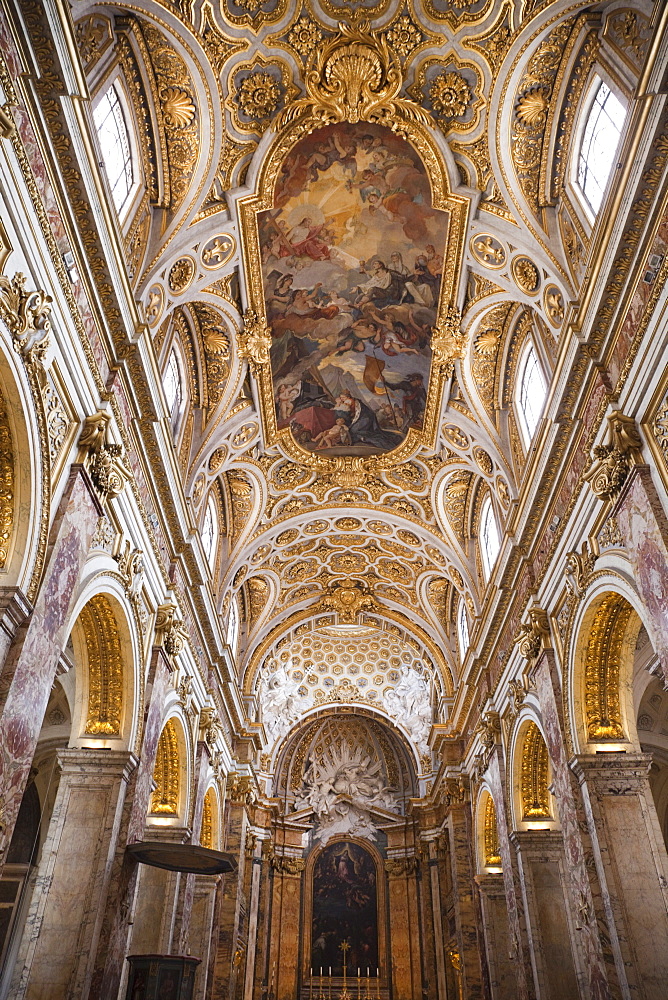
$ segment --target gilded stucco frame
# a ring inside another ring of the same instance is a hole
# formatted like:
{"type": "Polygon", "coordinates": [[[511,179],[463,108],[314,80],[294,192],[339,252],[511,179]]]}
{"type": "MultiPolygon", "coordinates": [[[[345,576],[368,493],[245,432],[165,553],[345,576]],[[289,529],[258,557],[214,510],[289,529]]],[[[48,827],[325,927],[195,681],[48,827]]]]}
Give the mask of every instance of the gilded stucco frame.
{"type": "Polygon", "coordinates": [[[239,355],[250,361],[258,386],[265,447],[279,446],[288,459],[315,469],[319,474],[375,475],[384,469],[406,462],[422,446],[429,448],[435,445],[444,386],[457,357],[462,357],[466,346],[456,301],[466,237],[470,200],[465,196],[452,194],[445,160],[437,142],[435,125],[424,111],[408,99],[397,97],[402,81],[395,55],[372,33],[339,27],[342,33],[314,57],[305,78],[308,95],[287,108],[276,121],[277,132],[265,154],[255,182],[255,192],[236,201],[246,282],[247,306],[244,329],[239,338],[239,355]],[[258,214],[274,207],[275,187],[284,161],[299,141],[323,126],[340,121],[369,122],[386,126],[407,140],[420,158],[430,182],[433,209],[448,212],[449,218],[443,257],[443,273],[436,321],[431,343],[432,358],[423,429],[410,428],[403,442],[388,453],[363,457],[344,456],[331,457],[309,452],[295,441],[289,428],[277,429],[269,351],[271,337],[267,321],[260,256],[258,214]],[[354,79],[348,59],[352,51],[377,69],[382,82],[372,90],[367,82],[354,79]],[[340,84],[335,102],[324,81],[338,74],[340,84]]]}

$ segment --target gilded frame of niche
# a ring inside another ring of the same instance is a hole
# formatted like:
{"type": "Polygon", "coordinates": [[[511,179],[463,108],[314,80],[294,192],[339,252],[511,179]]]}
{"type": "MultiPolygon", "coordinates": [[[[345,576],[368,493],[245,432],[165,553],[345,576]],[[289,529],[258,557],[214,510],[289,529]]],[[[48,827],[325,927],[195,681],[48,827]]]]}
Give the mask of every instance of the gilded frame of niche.
{"type": "Polygon", "coordinates": [[[411,100],[397,97],[403,79],[397,58],[379,38],[365,30],[365,26],[350,30],[341,25],[341,33],[313,57],[306,75],[308,95],[288,106],[277,118],[278,129],[257,176],[254,193],[238,200],[237,207],[247,287],[246,342],[255,340],[257,348],[243,351],[250,359],[258,385],[262,420],[266,447],[279,446],[287,458],[313,469],[320,475],[348,473],[373,475],[410,459],[420,447],[434,447],[444,387],[455,357],[463,356],[465,344],[460,331],[457,293],[465,246],[470,200],[451,192],[445,160],[435,138],[437,130],[428,114],[411,100]],[[288,428],[277,428],[269,350],[270,332],[268,327],[261,266],[258,215],[273,207],[275,190],[284,161],[300,140],[321,127],[341,121],[370,122],[389,127],[408,141],[420,158],[431,182],[432,208],[450,213],[443,258],[443,274],[432,344],[431,370],[422,430],[410,428],[404,440],[390,452],[366,457],[330,457],[311,453],[297,444],[288,428]],[[369,87],[361,100],[356,100],[355,86],[364,91],[363,82],[345,80],[343,67],[339,79],[333,78],[341,87],[335,98],[326,88],[339,51],[342,59],[354,48],[376,59],[382,82],[375,91],[369,87]]]}

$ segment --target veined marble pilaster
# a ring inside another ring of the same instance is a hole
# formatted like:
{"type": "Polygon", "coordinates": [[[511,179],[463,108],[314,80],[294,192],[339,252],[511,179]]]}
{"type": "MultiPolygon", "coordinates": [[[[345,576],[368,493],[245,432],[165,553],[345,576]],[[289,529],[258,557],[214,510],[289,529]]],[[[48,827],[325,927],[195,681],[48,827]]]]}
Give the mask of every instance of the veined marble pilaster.
{"type": "Polygon", "coordinates": [[[489,979],[489,987],[492,1000],[506,1000],[514,995],[516,978],[509,952],[510,942],[505,886],[502,875],[486,873],[475,876],[475,880],[479,888],[482,917],[482,926],[489,979]]]}
{"type": "Polygon", "coordinates": [[[17,632],[0,672],[0,801],[2,808],[0,819],[0,871],[10,841],[47,705],[58,661],[65,641],[64,628],[69,621],[75,587],[81,576],[101,509],[98,499],[86,473],[80,466],[73,466],[50,532],[50,555],[33,612],[17,632]]]}
{"type": "Polygon", "coordinates": [[[472,836],[470,810],[470,803],[451,803],[447,823],[450,842],[450,857],[453,889],[455,896],[455,915],[461,960],[461,973],[464,995],[471,1000],[476,1000],[483,997],[482,971],[480,965],[478,932],[474,897],[473,899],[472,836]]]}
{"type": "MultiPolygon", "coordinates": [[[[190,838],[193,843],[199,843],[206,785],[210,760],[210,754],[208,746],[203,741],[199,741],[197,746],[193,779],[194,787],[194,802],[190,838]]],[[[175,943],[175,953],[182,954],[188,953],[189,931],[195,888],[195,875],[189,874],[183,877],[179,892],[179,898],[177,906],[176,925],[177,939],[175,943]]],[[[195,949],[198,943],[193,941],[195,949]]],[[[197,971],[199,975],[201,969],[201,965],[197,971]]]]}
{"type": "Polygon", "coordinates": [[[64,749],[58,751],[59,783],[55,804],[34,885],[31,903],[11,994],[18,1000],[65,995],[72,1000],[88,997],[97,942],[102,928],[103,904],[108,890],[129,779],[137,764],[136,758],[129,752],[64,749]]]}
{"type": "Polygon", "coordinates": [[[546,742],[552,770],[552,783],[562,829],[566,870],[569,881],[569,909],[574,912],[581,908],[583,918],[579,922],[578,941],[581,957],[575,964],[585,970],[590,996],[594,998],[606,998],[619,996],[619,953],[614,926],[610,929],[607,942],[604,947],[599,931],[597,915],[605,922],[600,887],[590,880],[587,864],[587,853],[591,848],[580,797],[570,768],[563,733],[563,721],[560,684],[553,650],[544,650],[537,660],[532,673],[540,704],[546,742]]]}
{"type": "Polygon", "coordinates": [[[512,960],[516,976],[516,995],[519,1000],[533,1000],[534,995],[532,974],[528,953],[525,924],[521,901],[521,890],[515,854],[510,842],[508,823],[505,807],[505,782],[499,748],[497,746],[491,755],[487,775],[496,809],[497,830],[502,866],[508,916],[509,932],[509,954],[512,960]]]}
{"type": "Polygon", "coordinates": [[[387,864],[388,884],[389,920],[391,931],[391,949],[393,994],[399,1000],[410,1000],[413,996],[422,996],[422,969],[418,929],[420,925],[418,912],[419,902],[417,884],[418,873],[416,859],[410,857],[398,859],[387,864]]]}
{"type": "Polygon", "coordinates": [[[116,1000],[123,969],[129,935],[129,915],[132,911],[136,888],[139,865],[125,851],[125,845],[142,840],[152,787],[152,779],[158,743],[163,721],[164,706],[172,665],[162,649],[154,648],[152,654],[147,677],[144,716],[143,737],[139,763],[132,780],[127,799],[127,807],[124,813],[122,831],[115,859],[104,919],[103,931],[98,952],[91,994],[102,1000],[116,1000]]]}
{"type": "Polygon", "coordinates": [[[568,911],[562,837],[560,832],[527,830],[511,833],[511,839],[517,851],[535,987],[538,1000],[587,1000],[587,989],[584,980],[580,989],[576,973],[572,945],[577,933],[577,915],[568,911]]]}
{"type": "Polygon", "coordinates": [[[604,891],[604,903],[609,922],[616,928],[630,996],[642,996],[644,1000],[663,1000],[668,980],[668,858],[659,826],[647,776],[652,758],[645,753],[616,753],[577,756],[570,765],[581,783],[586,819],[591,833],[597,872],[604,891]]]}
{"type": "Polygon", "coordinates": [[[668,579],[665,572],[668,561],[668,520],[652,480],[649,466],[642,465],[633,467],[612,512],[618,523],[633,569],[633,573],[640,595],[649,615],[648,634],[661,663],[665,683],[668,683],[668,579]]]}

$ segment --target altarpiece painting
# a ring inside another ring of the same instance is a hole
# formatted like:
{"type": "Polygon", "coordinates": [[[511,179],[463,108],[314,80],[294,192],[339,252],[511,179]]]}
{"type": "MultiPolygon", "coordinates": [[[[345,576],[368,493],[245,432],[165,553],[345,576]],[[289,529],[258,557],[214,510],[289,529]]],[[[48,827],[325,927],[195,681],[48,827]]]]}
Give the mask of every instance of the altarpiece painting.
{"type": "Polygon", "coordinates": [[[311,969],[314,976],[320,975],[320,969],[326,977],[331,967],[331,976],[343,975],[343,956],[345,952],[348,976],[356,975],[359,968],[363,977],[369,974],[375,977],[379,963],[376,865],[370,853],[358,844],[346,840],[329,843],[317,858],[313,871],[313,906],[311,952],[311,969]],[[351,946],[345,951],[340,948],[345,940],[351,946]]]}

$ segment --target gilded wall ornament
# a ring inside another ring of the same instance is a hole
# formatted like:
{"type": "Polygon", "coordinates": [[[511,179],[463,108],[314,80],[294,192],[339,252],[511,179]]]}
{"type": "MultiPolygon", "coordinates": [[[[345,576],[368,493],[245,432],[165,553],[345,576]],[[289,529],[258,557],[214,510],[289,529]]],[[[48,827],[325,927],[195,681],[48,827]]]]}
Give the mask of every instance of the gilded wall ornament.
{"type": "Polygon", "coordinates": [[[231,259],[236,249],[236,241],[232,235],[225,233],[221,233],[208,240],[201,249],[201,258],[203,266],[209,270],[216,270],[224,266],[231,259]]]}
{"type": "Polygon", "coordinates": [[[254,33],[258,33],[263,26],[279,21],[284,15],[288,5],[286,0],[220,0],[221,11],[226,22],[234,26],[247,27],[254,33]]]}
{"type": "Polygon", "coordinates": [[[7,563],[10,545],[13,532],[14,516],[15,466],[12,436],[4,396],[0,393],[0,569],[4,569],[7,563]]]}
{"type": "Polygon", "coordinates": [[[147,293],[145,308],[145,314],[149,327],[155,327],[158,323],[163,313],[165,297],[163,287],[157,283],[151,286],[147,293]]]}
{"type": "Polygon", "coordinates": [[[503,245],[497,238],[490,234],[483,233],[475,235],[471,238],[470,243],[471,252],[478,263],[487,268],[498,270],[504,268],[507,257],[506,251],[503,245]]]}
{"type": "Polygon", "coordinates": [[[550,637],[549,620],[546,612],[539,608],[532,608],[529,612],[529,622],[520,624],[514,639],[519,648],[520,654],[528,660],[535,660],[544,648],[550,648],[550,637]]]}
{"type": "Polygon", "coordinates": [[[407,88],[407,93],[433,116],[442,130],[464,133],[473,131],[477,126],[484,101],[483,97],[479,94],[480,80],[478,71],[474,64],[461,62],[454,57],[445,62],[439,57],[429,57],[421,63],[415,75],[415,82],[407,88]]]}
{"type": "Polygon", "coordinates": [[[177,87],[168,87],[161,94],[162,109],[165,123],[176,128],[182,128],[192,123],[196,115],[196,108],[189,93],[177,87]]]}
{"type": "Polygon", "coordinates": [[[0,219],[0,273],[1,275],[4,271],[5,264],[13,249],[5,228],[0,219]]]}
{"type": "Polygon", "coordinates": [[[493,867],[497,868],[501,866],[501,860],[496,817],[495,807],[493,799],[488,795],[486,800],[484,818],[484,863],[486,867],[493,867]]]}
{"type": "Polygon", "coordinates": [[[86,72],[88,75],[113,42],[113,29],[110,19],[99,14],[93,14],[78,20],[75,25],[75,32],[78,50],[86,72]]]}
{"type": "Polygon", "coordinates": [[[531,259],[523,255],[518,255],[511,262],[511,272],[514,279],[519,288],[528,295],[536,295],[540,289],[541,281],[540,271],[531,259]]]}
{"type": "Polygon", "coordinates": [[[50,332],[51,297],[39,289],[30,292],[26,290],[26,276],[19,271],[11,279],[0,274],[0,315],[5,322],[12,336],[15,349],[23,354],[37,343],[45,341],[50,332]]]}
{"type": "Polygon", "coordinates": [[[616,10],[607,17],[604,29],[603,35],[632,70],[639,72],[643,65],[652,34],[651,26],[649,20],[644,13],[632,7],[616,10]]]}
{"type": "Polygon", "coordinates": [[[95,414],[87,417],[79,441],[79,448],[84,457],[84,463],[103,504],[121,494],[127,481],[132,478],[132,474],[126,465],[124,459],[124,447],[120,444],[110,443],[108,439],[108,431],[111,415],[105,411],[99,411],[95,414]]]}
{"type": "Polygon", "coordinates": [[[522,751],[520,774],[522,813],[523,820],[533,820],[547,818],[551,818],[548,784],[549,761],[547,747],[540,731],[534,722],[530,722],[525,733],[522,751]]]}
{"type": "Polygon", "coordinates": [[[310,58],[321,40],[323,32],[317,23],[309,17],[303,15],[294,25],[287,35],[287,43],[293,47],[305,62],[309,58],[310,58]]]}
{"type": "Polygon", "coordinates": [[[154,815],[176,815],[178,811],[180,775],[181,768],[178,739],[174,721],[170,719],[165,725],[159,739],[153,775],[155,787],[151,797],[150,813],[154,815]]]}
{"type": "Polygon", "coordinates": [[[620,674],[621,662],[627,643],[627,634],[634,613],[632,608],[619,594],[607,594],[602,601],[591,626],[584,667],[584,690],[587,733],[590,740],[599,741],[625,739],[620,702],[620,674]]]}
{"type": "Polygon", "coordinates": [[[190,286],[195,274],[195,263],[191,256],[185,256],[180,258],[174,263],[170,269],[168,277],[168,284],[170,289],[173,294],[181,294],[190,286]]]}
{"type": "Polygon", "coordinates": [[[605,501],[614,500],[620,492],[633,465],[642,463],[642,441],[634,419],[616,410],[607,416],[608,430],[606,443],[595,446],[592,452],[592,462],[584,477],[589,484],[596,497],[605,501]]]}
{"type": "Polygon", "coordinates": [[[123,704],[123,666],[121,642],[117,620],[109,600],[103,595],[95,595],[82,609],[79,619],[85,637],[88,665],[88,709],[84,733],[101,737],[120,734],[123,704]]]}
{"type": "Polygon", "coordinates": [[[554,327],[559,327],[563,322],[565,315],[565,306],[563,296],[559,288],[555,285],[551,284],[545,288],[543,299],[545,311],[551,323],[554,327]]]}
{"type": "Polygon", "coordinates": [[[242,80],[237,91],[236,99],[244,113],[250,118],[260,121],[268,120],[277,109],[281,98],[281,92],[280,87],[276,79],[267,73],[261,72],[255,72],[242,80]]]}
{"type": "Polygon", "coordinates": [[[292,81],[292,72],[287,62],[277,58],[266,60],[259,52],[250,61],[235,64],[230,72],[228,86],[231,99],[229,106],[237,132],[262,135],[269,125],[274,120],[279,109],[298,95],[299,91],[292,81]]]}

